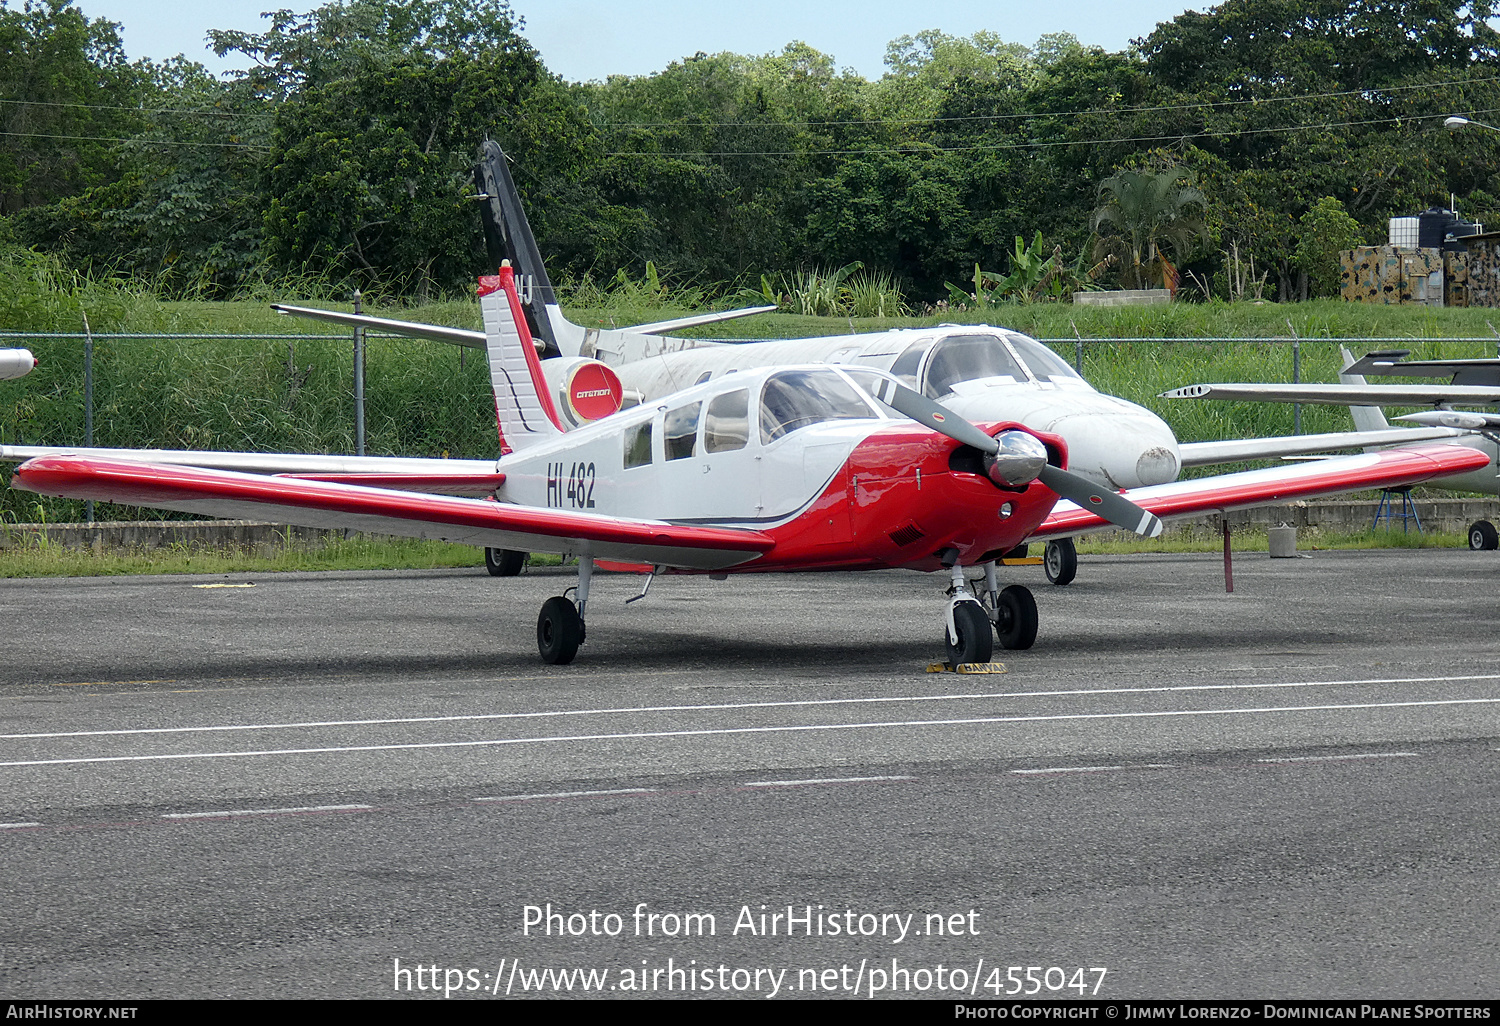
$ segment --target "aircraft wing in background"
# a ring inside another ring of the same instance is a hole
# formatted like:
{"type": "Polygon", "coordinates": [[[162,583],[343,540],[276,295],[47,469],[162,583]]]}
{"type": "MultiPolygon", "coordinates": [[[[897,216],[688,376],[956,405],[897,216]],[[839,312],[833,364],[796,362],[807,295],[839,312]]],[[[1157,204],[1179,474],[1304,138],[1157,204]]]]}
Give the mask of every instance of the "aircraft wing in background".
{"type": "MultiPolygon", "coordinates": [[[[1467,446],[1436,443],[1331,458],[1319,461],[1176,482],[1126,491],[1124,496],[1163,520],[1301,500],[1358,490],[1403,487],[1489,466],[1489,454],[1467,446]]],[[[1028,541],[1044,541],[1112,527],[1096,514],[1068,502],[1060,502],[1028,541]]]]}
{"type": "Polygon", "coordinates": [[[450,459],[180,450],[97,448],[56,446],[0,446],[0,462],[19,462],[42,457],[74,456],[113,461],[124,461],[166,467],[193,467],[263,475],[294,475],[299,477],[370,484],[378,487],[433,492],[441,495],[491,496],[504,479],[493,460],[454,460],[450,459]]]}
{"type": "Polygon", "coordinates": [[[1255,383],[1215,383],[1190,385],[1160,393],[1161,398],[1200,398],[1235,401],[1261,401],[1354,406],[1371,405],[1420,406],[1450,403],[1482,405],[1500,404],[1500,386],[1475,385],[1415,384],[1369,385],[1301,383],[1293,384],[1255,383]]]}

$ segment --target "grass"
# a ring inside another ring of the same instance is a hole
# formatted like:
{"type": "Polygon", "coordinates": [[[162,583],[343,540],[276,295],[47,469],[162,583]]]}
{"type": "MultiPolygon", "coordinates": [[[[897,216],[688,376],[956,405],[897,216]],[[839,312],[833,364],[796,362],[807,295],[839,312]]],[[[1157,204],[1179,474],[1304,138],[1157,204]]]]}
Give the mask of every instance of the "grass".
{"type": "MultiPolygon", "coordinates": [[[[267,557],[250,552],[177,547],[149,551],[99,553],[52,544],[5,549],[0,557],[0,578],[34,578],[174,574],[217,575],[337,570],[413,570],[483,566],[483,552],[476,547],[438,542],[358,535],[319,546],[288,546],[267,557]]],[[[1455,533],[1408,534],[1398,531],[1323,532],[1315,528],[1299,529],[1298,550],[1405,548],[1467,548],[1467,536],[1455,533]]],[[[1081,556],[1145,553],[1216,553],[1222,550],[1222,540],[1212,534],[1182,532],[1163,539],[1115,539],[1104,535],[1080,538],[1076,546],[1081,556]]],[[[1235,553],[1267,551],[1267,536],[1263,528],[1237,528],[1232,541],[1235,553]]],[[[550,555],[532,555],[531,564],[557,566],[561,559],[550,555]]]]}
{"type": "MultiPolygon", "coordinates": [[[[1326,531],[1318,528],[1304,527],[1298,529],[1297,543],[1298,551],[1381,549],[1468,549],[1467,535],[1454,532],[1407,533],[1399,530],[1364,530],[1349,532],[1326,531]]],[[[1076,541],[1079,556],[1148,553],[1222,553],[1222,536],[1204,531],[1194,532],[1176,532],[1157,539],[1104,536],[1086,536],[1076,541]]],[[[1231,546],[1234,553],[1268,551],[1268,536],[1265,528],[1241,527],[1232,532],[1231,546]]]]}

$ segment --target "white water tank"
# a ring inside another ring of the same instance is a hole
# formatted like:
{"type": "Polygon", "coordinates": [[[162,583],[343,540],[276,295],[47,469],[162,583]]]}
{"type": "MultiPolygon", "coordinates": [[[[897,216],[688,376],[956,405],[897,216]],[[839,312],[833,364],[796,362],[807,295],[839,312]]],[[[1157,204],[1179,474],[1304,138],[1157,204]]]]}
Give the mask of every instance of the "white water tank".
{"type": "Polygon", "coordinates": [[[1420,217],[1391,217],[1389,221],[1389,245],[1404,248],[1418,248],[1419,244],[1420,222],[1420,217]]]}

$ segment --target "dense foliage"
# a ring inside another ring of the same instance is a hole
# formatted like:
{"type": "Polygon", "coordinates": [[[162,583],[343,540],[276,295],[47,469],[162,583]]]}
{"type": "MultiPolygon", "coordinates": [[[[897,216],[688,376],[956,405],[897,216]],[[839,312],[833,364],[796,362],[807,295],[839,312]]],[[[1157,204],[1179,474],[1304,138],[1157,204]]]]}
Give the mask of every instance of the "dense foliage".
{"type": "MultiPolygon", "coordinates": [[[[251,57],[252,70],[221,82],[190,62],[128,62],[115,27],[56,0],[0,1],[0,244],[47,251],[87,277],[128,277],[169,295],[216,297],[290,283],[331,294],[355,287],[414,298],[464,288],[485,260],[468,170],[480,141],[492,137],[505,147],[553,274],[580,283],[653,273],[721,292],[853,263],[899,281],[908,304],[950,299],[949,282],[987,282],[1026,272],[1015,260],[1055,252],[1070,281],[1140,284],[1183,271],[1183,286],[1229,299],[1253,276],[1268,299],[1330,295],[1338,247],[1385,236],[1385,219],[1456,199],[1466,218],[1500,223],[1499,138],[1489,131],[1445,132],[1446,114],[1491,121],[1500,104],[1494,0],[1235,0],[1155,26],[1126,51],[1112,54],[1057,33],[1027,45],[985,31],[961,39],[934,29],[890,42],[885,76],[870,82],[801,42],[769,55],[695,54],[653,75],[570,85],[549,72],[509,0],[334,0],[308,13],[274,12],[264,33],[213,32],[215,50],[251,57]]],[[[1007,296],[1043,299],[1061,290],[1026,288],[1007,296]]]]}

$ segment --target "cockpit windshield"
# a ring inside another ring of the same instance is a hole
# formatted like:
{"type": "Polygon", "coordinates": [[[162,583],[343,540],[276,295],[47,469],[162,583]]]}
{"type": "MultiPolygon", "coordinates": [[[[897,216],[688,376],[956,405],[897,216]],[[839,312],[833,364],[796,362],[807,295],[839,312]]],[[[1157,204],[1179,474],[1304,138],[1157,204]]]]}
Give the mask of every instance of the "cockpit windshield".
{"type": "Polygon", "coordinates": [[[1014,333],[1007,333],[1007,339],[1037,380],[1044,382],[1063,380],[1082,380],[1075,370],[1059,355],[1042,343],[1027,336],[1014,333]]]}
{"type": "Polygon", "coordinates": [[[922,390],[927,397],[935,399],[951,392],[953,383],[988,378],[1009,378],[1017,383],[1031,380],[1000,338],[991,334],[949,335],[934,346],[925,372],[922,390]]]}
{"type": "Polygon", "coordinates": [[[879,416],[853,386],[838,373],[830,369],[782,371],[769,377],[762,388],[759,415],[762,444],[766,444],[804,427],[833,420],[868,419],[879,416]]]}

